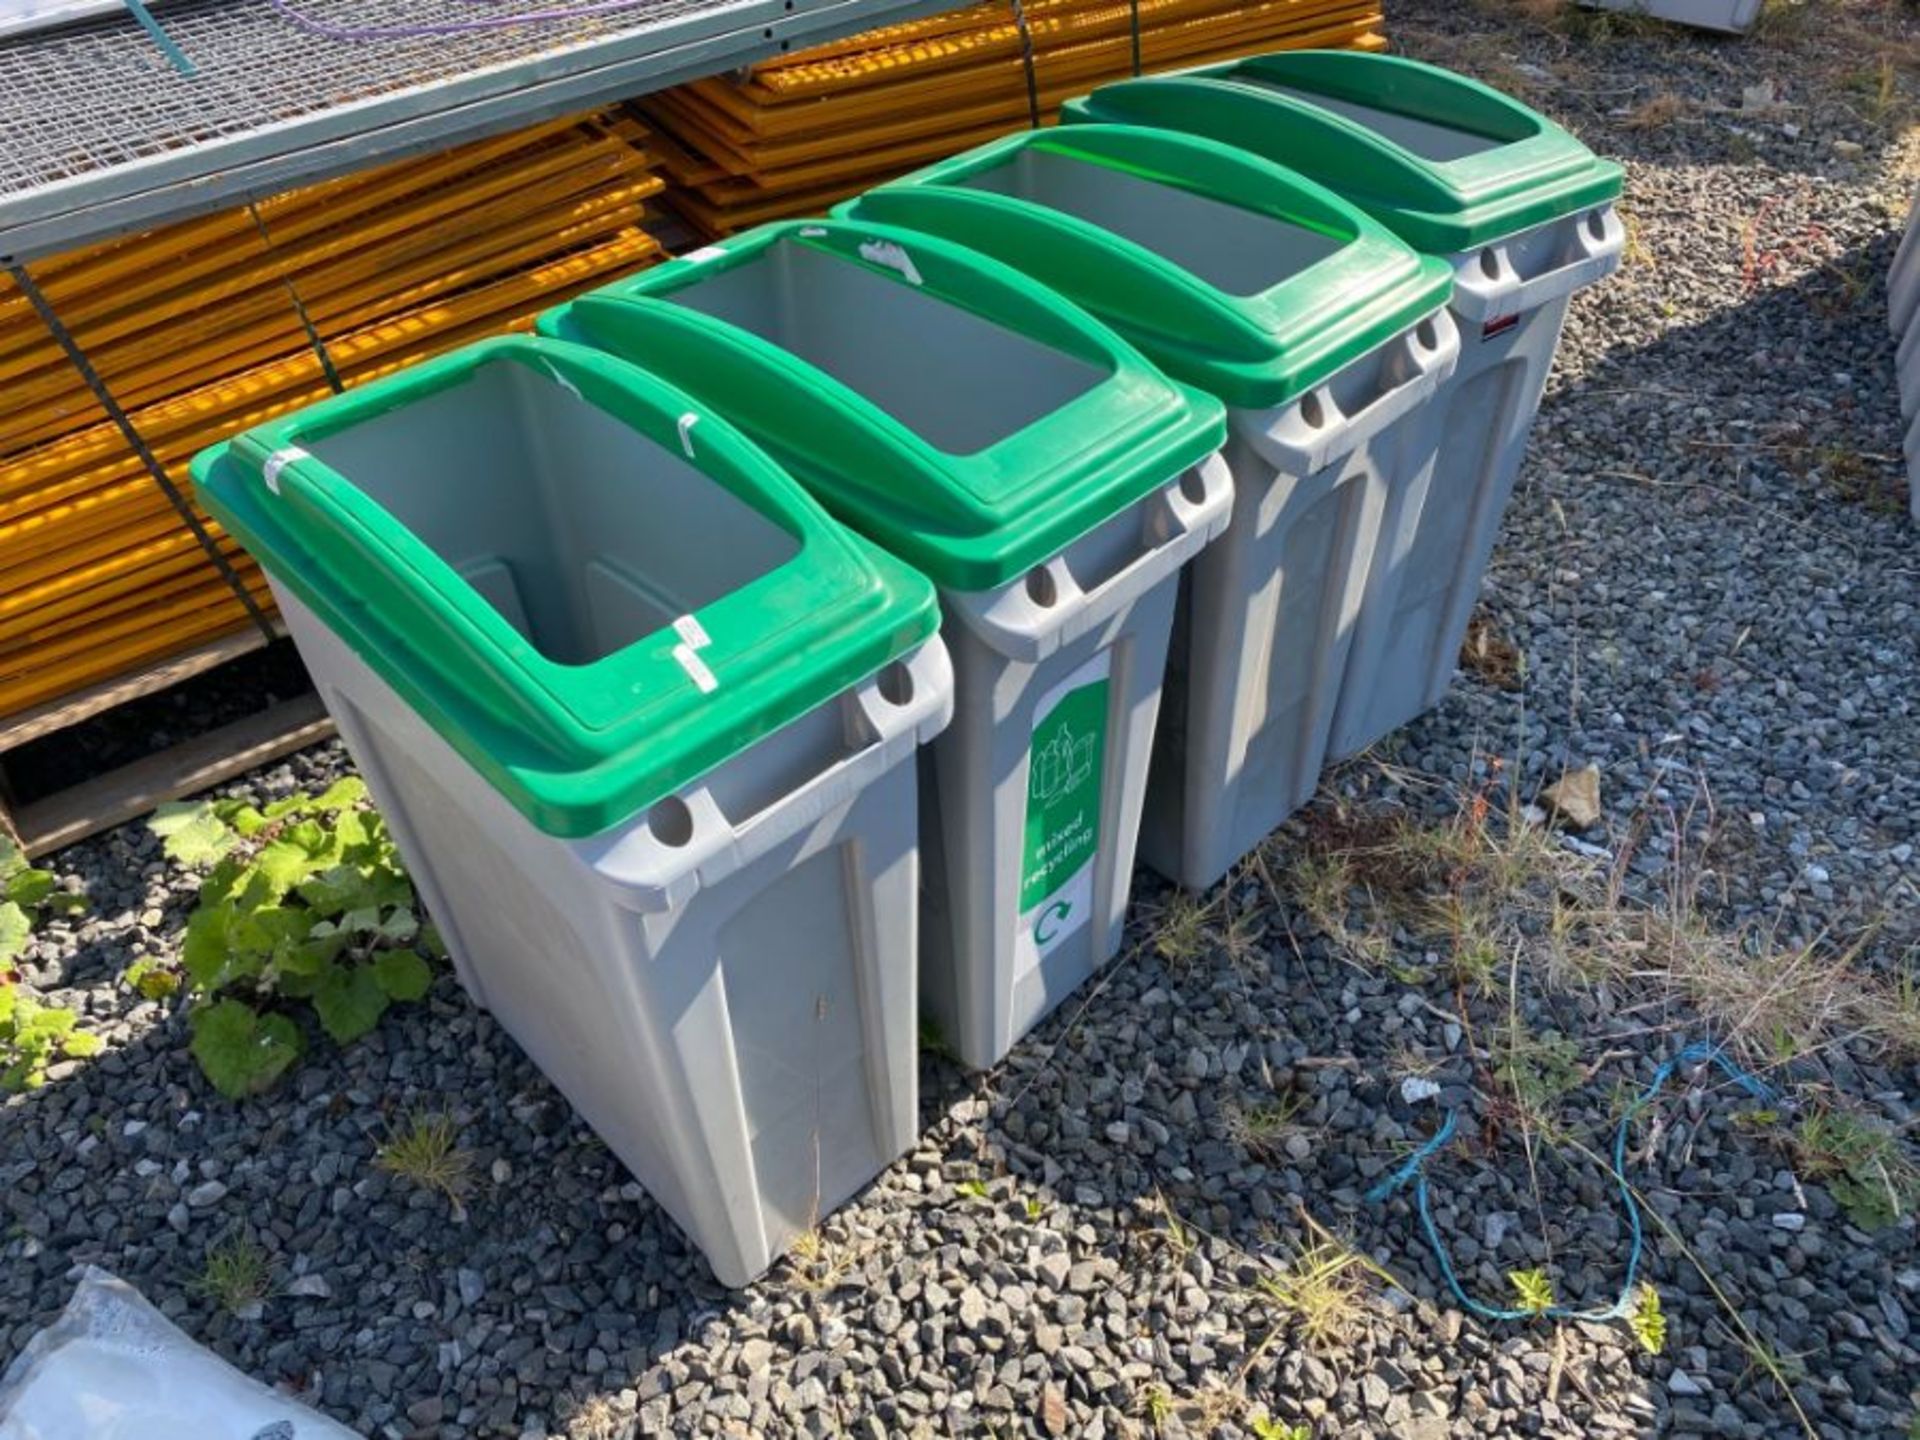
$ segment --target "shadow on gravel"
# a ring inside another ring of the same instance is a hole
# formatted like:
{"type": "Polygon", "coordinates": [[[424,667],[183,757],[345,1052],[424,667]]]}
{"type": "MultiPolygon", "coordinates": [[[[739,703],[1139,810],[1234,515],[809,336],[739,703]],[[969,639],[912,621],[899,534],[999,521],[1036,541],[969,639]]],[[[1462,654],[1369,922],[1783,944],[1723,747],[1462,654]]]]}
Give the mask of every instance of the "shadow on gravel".
{"type": "Polygon", "coordinates": [[[1898,6],[1855,3],[1771,7],[1770,21],[1796,17],[1796,24],[1767,23],[1750,37],[1733,37],[1637,18],[1561,9],[1551,24],[1529,23],[1510,6],[1408,7],[1391,17],[1395,48],[1421,59],[1459,69],[1555,117],[1603,155],[1641,165],[1695,167],[1755,162],[1779,171],[1833,179],[1836,164],[1871,168],[1899,148],[1917,110],[1914,76],[1920,57],[1920,31],[1898,6]]]}

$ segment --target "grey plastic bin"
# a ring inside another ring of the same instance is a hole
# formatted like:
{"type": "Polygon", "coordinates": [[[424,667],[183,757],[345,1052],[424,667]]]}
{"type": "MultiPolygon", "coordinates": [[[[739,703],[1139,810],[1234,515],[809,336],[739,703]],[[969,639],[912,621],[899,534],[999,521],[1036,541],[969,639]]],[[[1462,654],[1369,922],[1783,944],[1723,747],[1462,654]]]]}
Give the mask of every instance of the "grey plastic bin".
{"type": "Polygon", "coordinates": [[[1445,310],[1451,276],[1317,184],[1242,151],[1198,138],[1134,127],[1082,125],[1010,136],[881,187],[843,208],[848,216],[936,233],[1006,261],[1090,309],[1174,377],[1217,395],[1230,406],[1226,459],[1234,488],[1234,517],[1183,578],[1139,848],[1144,862],[1193,890],[1209,887],[1310,797],[1319,781],[1355,621],[1365,604],[1388,605],[1399,574],[1374,562],[1381,523],[1422,502],[1434,457],[1438,420],[1428,402],[1456,363],[1459,337],[1445,310]]]}
{"type": "Polygon", "coordinates": [[[461,978],[694,1242],[725,1284],[744,1284],[911,1145],[916,1135],[917,751],[950,717],[952,687],[930,584],[835,523],[763,455],[698,402],[602,355],[548,341],[508,338],[443,357],[240,436],[195,461],[205,503],[260,558],[294,639],[441,929],[461,978]]]}
{"type": "Polygon", "coordinates": [[[639,357],[707,397],[821,497],[831,511],[934,579],[955,674],[955,717],[923,763],[926,861],[922,937],[923,1004],[947,1043],[967,1065],[987,1067],[1119,949],[1180,572],[1228,522],[1232,486],[1217,452],[1225,426],[1219,402],[1172,382],[1099,322],[1013,269],[935,237],[885,226],[827,221],[766,226],[543,315],[541,330],[639,357]]]}
{"type": "Polygon", "coordinates": [[[1333,724],[1331,756],[1354,754],[1439,703],[1448,687],[1517,474],[1573,293],[1618,268],[1626,233],[1613,206],[1623,174],[1542,115],[1462,75],[1397,57],[1348,51],[1294,51],[1113,84],[1064,107],[1065,121],[1154,125],[1220,140],[1300,170],[1363,210],[1420,252],[1443,259],[1454,270],[1453,315],[1461,335],[1461,360],[1432,403],[1441,416],[1441,446],[1423,506],[1407,509],[1379,541],[1389,565],[1404,575],[1391,604],[1362,607],[1333,724]]]}

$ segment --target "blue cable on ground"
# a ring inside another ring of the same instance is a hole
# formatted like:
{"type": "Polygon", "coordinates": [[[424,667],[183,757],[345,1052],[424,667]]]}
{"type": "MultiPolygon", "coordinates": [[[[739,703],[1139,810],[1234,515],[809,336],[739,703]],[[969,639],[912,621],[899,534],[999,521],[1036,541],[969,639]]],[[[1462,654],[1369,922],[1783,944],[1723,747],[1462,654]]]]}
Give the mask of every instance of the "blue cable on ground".
{"type": "Polygon", "coordinates": [[[1629,1128],[1636,1115],[1657,1097],[1677,1069],[1711,1061],[1747,1093],[1764,1102],[1775,1098],[1771,1088],[1730,1060],[1718,1046],[1695,1041],[1660,1066],[1652,1080],[1621,1117],[1615,1133],[1612,1160],[1613,1175],[1629,1220],[1630,1244],[1624,1281],[1616,1302],[1603,1309],[1582,1309],[1556,1304],[1539,1311],[1488,1306],[1470,1297],[1459,1281],[1448,1250],[1431,1215],[1425,1162],[1448,1143],[1457,1129],[1457,1112],[1448,1111],[1439,1129],[1396,1170],[1366,1193],[1368,1204],[1382,1203],[1410,1180],[1414,1182],[1416,1206],[1422,1228],[1449,1289],[1464,1308],[1483,1319],[1499,1321],[1529,1320],[1537,1317],[1602,1322],[1623,1318],[1633,1313],[1638,1270],[1645,1244],[1640,1209],[1624,1170],[1629,1128]]]}

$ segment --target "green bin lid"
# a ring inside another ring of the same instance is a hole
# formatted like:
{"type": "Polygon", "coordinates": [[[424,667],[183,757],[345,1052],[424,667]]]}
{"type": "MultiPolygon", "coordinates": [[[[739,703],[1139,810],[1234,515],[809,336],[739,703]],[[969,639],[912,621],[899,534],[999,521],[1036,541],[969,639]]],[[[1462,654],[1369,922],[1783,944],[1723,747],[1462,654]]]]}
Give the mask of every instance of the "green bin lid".
{"type": "Polygon", "coordinates": [[[947,588],[979,592],[1011,581],[1218,448],[1225,438],[1224,408],[1214,398],[1168,379],[1124,340],[1065,299],[1007,266],[926,233],[838,221],[800,221],[768,225],[586,295],[539,317],[539,331],[635,358],[694,393],[767,448],[836,515],[947,588]]]}
{"type": "Polygon", "coordinates": [[[577,839],[615,826],[907,652],[938,627],[937,599],[928,580],[836,523],[762,451],[691,397],[634,367],[581,347],[529,336],[482,341],[262,425],[196,455],[192,474],[205,507],[533,824],[550,834],[577,839]],[[582,664],[553,659],[412,528],[306,447],[326,453],[329,439],[415,406],[481,402],[483,373],[504,365],[525,372],[492,375],[499,384],[550,384],[628,428],[757,512],[784,559],[676,620],[582,664]],[[692,638],[694,660],[675,656],[692,638]]]}
{"type": "Polygon", "coordinates": [[[1000,259],[1074,300],[1113,327],[1168,373],[1237,406],[1263,409],[1290,401],[1447,303],[1452,271],[1442,260],[1421,257],[1378,224],[1316,183],[1248,153],[1206,139],[1130,126],[1085,125],[1009,136],[875,190],[835,213],[931,232],[1000,259]]]}
{"type": "Polygon", "coordinates": [[[1208,136],[1300,170],[1347,198],[1420,250],[1442,255],[1470,250],[1618,197],[1624,173],[1540,113],[1455,72],[1403,58],[1362,51],[1284,52],[1106,85],[1063,108],[1064,122],[1135,123],[1208,136]]]}

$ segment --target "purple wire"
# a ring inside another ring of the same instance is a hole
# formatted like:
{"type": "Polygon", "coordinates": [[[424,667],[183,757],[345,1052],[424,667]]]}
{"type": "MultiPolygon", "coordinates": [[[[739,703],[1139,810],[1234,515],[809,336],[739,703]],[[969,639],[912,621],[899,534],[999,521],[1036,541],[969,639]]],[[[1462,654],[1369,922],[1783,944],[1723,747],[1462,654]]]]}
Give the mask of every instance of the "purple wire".
{"type": "MultiPolygon", "coordinates": [[[[657,3],[657,0],[598,0],[572,7],[530,11],[470,20],[406,26],[341,26],[307,15],[285,0],[268,0],[269,5],[288,22],[326,38],[347,41],[420,38],[453,35],[532,24],[555,23],[630,10],[657,3]]],[[[474,4],[494,4],[499,0],[466,0],[474,4]]]]}

